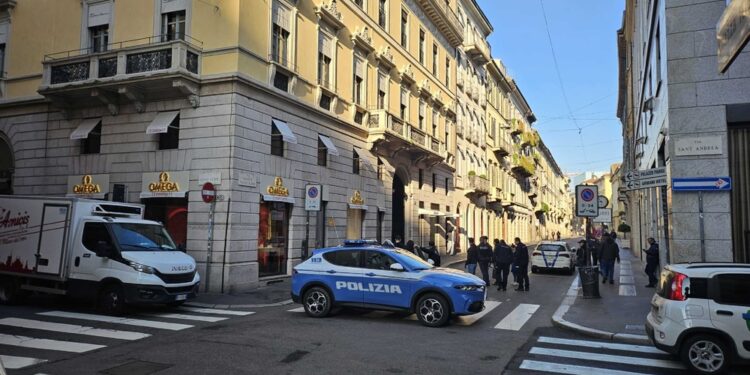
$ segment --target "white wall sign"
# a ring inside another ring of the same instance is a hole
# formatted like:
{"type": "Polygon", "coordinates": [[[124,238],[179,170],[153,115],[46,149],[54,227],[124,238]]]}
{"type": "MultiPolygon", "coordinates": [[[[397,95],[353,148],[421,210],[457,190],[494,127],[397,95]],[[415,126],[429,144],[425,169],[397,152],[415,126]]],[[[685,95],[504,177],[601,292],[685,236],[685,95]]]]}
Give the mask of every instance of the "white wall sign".
{"type": "Polygon", "coordinates": [[[607,208],[603,209],[599,209],[599,215],[593,219],[594,224],[595,223],[612,223],[612,209],[610,208],[607,208]]]}
{"type": "Polygon", "coordinates": [[[256,185],[256,180],[254,175],[248,172],[239,172],[238,175],[238,186],[255,187],[256,185]]]}
{"type": "Polygon", "coordinates": [[[707,137],[688,137],[675,139],[675,156],[715,155],[719,155],[723,153],[722,136],[711,136],[707,137]]]}
{"type": "Polygon", "coordinates": [[[200,174],[198,183],[200,187],[201,186],[206,182],[210,182],[214,185],[220,185],[221,183],[221,172],[219,171],[211,171],[213,172],[202,173],[200,174]]]}

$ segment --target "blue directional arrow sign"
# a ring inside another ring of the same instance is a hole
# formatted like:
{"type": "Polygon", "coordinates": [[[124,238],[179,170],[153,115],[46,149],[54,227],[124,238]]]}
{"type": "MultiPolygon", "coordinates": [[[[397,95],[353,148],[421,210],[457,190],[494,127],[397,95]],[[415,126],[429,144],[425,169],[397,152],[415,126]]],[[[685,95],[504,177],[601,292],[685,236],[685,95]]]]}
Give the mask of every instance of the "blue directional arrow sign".
{"type": "Polygon", "coordinates": [[[672,191],[729,191],[732,187],[732,181],[730,177],[705,177],[701,178],[672,178],[672,191]]]}

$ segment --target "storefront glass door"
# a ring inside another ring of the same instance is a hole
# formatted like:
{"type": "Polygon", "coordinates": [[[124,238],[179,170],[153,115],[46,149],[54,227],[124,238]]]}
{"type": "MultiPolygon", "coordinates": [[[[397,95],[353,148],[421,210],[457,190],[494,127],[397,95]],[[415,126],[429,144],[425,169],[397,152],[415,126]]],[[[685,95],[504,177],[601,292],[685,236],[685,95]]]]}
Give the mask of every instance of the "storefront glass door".
{"type": "Polygon", "coordinates": [[[276,202],[262,202],[260,206],[260,218],[258,240],[258,251],[259,273],[259,277],[278,275],[282,275],[287,273],[288,233],[290,209],[290,205],[286,203],[276,202]]]}

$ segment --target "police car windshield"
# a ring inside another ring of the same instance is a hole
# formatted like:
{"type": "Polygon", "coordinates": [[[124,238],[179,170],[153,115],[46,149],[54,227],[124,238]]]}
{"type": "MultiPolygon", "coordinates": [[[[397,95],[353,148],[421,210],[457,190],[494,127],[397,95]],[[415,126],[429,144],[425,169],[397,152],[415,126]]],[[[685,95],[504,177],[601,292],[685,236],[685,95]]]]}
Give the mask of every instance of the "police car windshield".
{"type": "Polygon", "coordinates": [[[433,268],[433,266],[425,261],[421,258],[405,250],[397,249],[396,252],[399,256],[399,261],[405,266],[409,269],[414,270],[427,270],[433,268]]]}

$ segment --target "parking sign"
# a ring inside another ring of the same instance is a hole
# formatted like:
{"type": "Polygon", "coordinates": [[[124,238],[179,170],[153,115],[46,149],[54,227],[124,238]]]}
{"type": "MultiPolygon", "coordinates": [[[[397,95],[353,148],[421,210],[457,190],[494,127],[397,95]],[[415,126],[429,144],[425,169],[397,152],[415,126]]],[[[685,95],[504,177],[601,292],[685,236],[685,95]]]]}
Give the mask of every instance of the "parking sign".
{"type": "Polygon", "coordinates": [[[322,186],[318,184],[310,184],[306,185],[305,194],[305,211],[320,211],[322,190],[322,186]]]}
{"type": "Polygon", "coordinates": [[[598,187],[595,185],[576,185],[576,216],[581,217],[596,217],[599,215],[598,198],[598,187]]]}

